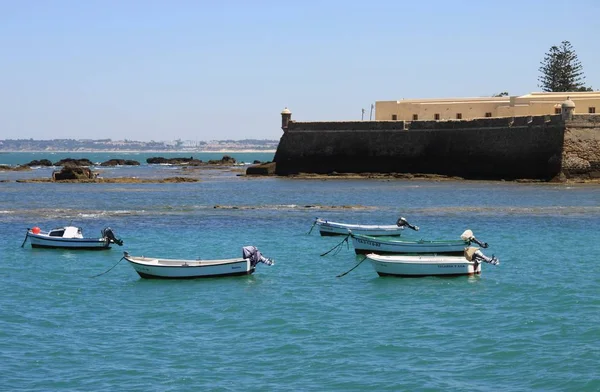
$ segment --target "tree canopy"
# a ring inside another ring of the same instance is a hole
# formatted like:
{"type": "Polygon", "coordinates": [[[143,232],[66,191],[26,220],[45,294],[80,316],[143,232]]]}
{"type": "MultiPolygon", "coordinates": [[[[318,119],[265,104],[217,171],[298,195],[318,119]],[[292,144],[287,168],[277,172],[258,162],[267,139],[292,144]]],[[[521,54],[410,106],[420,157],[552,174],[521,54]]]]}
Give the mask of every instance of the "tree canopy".
{"type": "Polygon", "coordinates": [[[543,91],[548,92],[592,91],[592,89],[584,85],[585,77],[583,72],[583,68],[570,42],[564,41],[558,46],[552,46],[545,56],[539,69],[541,73],[538,80],[543,91]]]}

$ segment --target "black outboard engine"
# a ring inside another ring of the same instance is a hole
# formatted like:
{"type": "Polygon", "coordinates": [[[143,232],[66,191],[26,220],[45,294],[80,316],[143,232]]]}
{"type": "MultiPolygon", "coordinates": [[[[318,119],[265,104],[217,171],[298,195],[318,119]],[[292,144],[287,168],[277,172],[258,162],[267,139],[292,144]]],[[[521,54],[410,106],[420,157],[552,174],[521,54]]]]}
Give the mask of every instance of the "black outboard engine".
{"type": "Polygon", "coordinates": [[[106,238],[110,241],[108,242],[114,243],[120,246],[122,246],[123,242],[121,239],[116,238],[111,228],[110,227],[106,227],[101,231],[102,237],[106,238]]]}
{"type": "Polygon", "coordinates": [[[414,225],[411,225],[404,217],[400,217],[397,221],[396,223],[398,227],[409,227],[409,228],[414,230],[417,231],[419,230],[419,227],[414,225]]]}

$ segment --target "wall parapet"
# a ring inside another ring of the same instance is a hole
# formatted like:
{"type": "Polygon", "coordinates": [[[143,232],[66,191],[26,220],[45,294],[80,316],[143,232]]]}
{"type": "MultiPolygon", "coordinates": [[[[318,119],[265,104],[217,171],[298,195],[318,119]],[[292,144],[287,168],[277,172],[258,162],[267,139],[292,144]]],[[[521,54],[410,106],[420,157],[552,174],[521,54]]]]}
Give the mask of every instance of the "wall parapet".
{"type": "MultiPolygon", "coordinates": [[[[400,131],[423,130],[441,130],[474,129],[478,128],[485,129],[491,129],[517,127],[542,126],[559,126],[565,124],[560,115],[528,116],[491,118],[482,118],[466,120],[419,121],[341,121],[319,122],[307,122],[289,121],[287,132],[317,132],[340,131],[348,132],[363,131],[400,131]]],[[[596,121],[587,119],[581,119],[576,115],[572,121],[596,121]]]]}

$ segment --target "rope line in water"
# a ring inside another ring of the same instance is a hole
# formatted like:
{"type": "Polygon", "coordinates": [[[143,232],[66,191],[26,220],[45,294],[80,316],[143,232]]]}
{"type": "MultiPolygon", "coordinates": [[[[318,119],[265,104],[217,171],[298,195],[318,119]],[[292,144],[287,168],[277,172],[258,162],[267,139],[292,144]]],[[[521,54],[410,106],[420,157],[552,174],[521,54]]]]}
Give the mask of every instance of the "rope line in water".
{"type": "Polygon", "coordinates": [[[110,271],[120,263],[125,257],[123,256],[118,262],[109,269],[106,271],[96,275],[92,276],[90,276],[90,278],[94,278],[100,276],[109,272],[110,271]]]}
{"type": "Polygon", "coordinates": [[[315,221],[308,232],[307,235],[310,235],[317,222],[317,220],[315,220],[315,221]]]}
{"type": "Polygon", "coordinates": [[[368,258],[365,255],[364,258],[352,268],[344,273],[341,274],[336,276],[337,278],[342,277],[344,276],[356,268],[363,262],[368,258]]]}
{"type": "Polygon", "coordinates": [[[29,229],[27,229],[27,232],[24,240],[21,246],[21,248],[23,248],[28,238],[29,229]]]}
{"type": "Polygon", "coordinates": [[[335,250],[335,251],[334,255],[340,252],[340,251],[343,246],[344,242],[346,242],[348,250],[349,248],[349,244],[348,239],[350,236],[351,235],[347,235],[341,242],[328,251],[320,255],[320,256],[324,256],[335,250]]]}

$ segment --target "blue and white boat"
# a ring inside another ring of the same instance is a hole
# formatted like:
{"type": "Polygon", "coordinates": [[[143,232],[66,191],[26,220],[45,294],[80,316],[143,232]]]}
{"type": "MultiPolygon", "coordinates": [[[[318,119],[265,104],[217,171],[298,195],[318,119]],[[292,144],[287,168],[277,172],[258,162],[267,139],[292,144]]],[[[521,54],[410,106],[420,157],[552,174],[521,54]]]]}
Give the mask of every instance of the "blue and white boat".
{"type": "Polygon", "coordinates": [[[460,239],[452,240],[406,240],[369,236],[358,234],[352,232],[348,235],[351,237],[356,254],[366,254],[370,253],[383,254],[432,254],[461,255],[466,247],[474,243],[478,244],[483,248],[487,248],[489,244],[480,242],[476,239],[471,230],[467,230],[462,234],[460,239]]]}
{"type": "Polygon", "coordinates": [[[22,247],[28,239],[33,248],[61,249],[94,250],[101,250],[110,249],[112,244],[122,245],[123,241],[115,236],[113,231],[108,227],[102,230],[100,237],[84,237],[80,227],[72,226],[66,226],[55,228],[49,231],[42,231],[38,226],[28,230],[22,247]]]}
{"type": "Polygon", "coordinates": [[[476,247],[469,247],[464,250],[462,256],[434,255],[389,255],[367,254],[366,257],[370,260],[373,267],[379,276],[420,277],[426,276],[473,275],[481,273],[481,267],[483,262],[495,265],[499,265],[499,260],[494,256],[490,257],[486,256],[476,247]]]}
{"type": "Polygon", "coordinates": [[[347,235],[351,232],[362,235],[375,236],[400,236],[403,230],[407,227],[416,231],[420,230],[418,226],[414,226],[407,222],[405,218],[400,217],[395,225],[374,225],[352,224],[329,221],[321,218],[316,218],[313,224],[319,226],[320,236],[328,236],[347,235]]]}
{"type": "Polygon", "coordinates": [[[217,259],[206,260],[200,259],[193,260],[185,259],[172,259],[138,256],[132,256],[125,252],[123,257],[134,269],[140,277],[148,279],[188,279],[218,277],[236,276],[249,275],[255,272],[256,266],[259,262],[269,265],[273,265],[274,261],[263,256],[257,248],[253,246],[244,246],[241,258],[217,259]]]}

